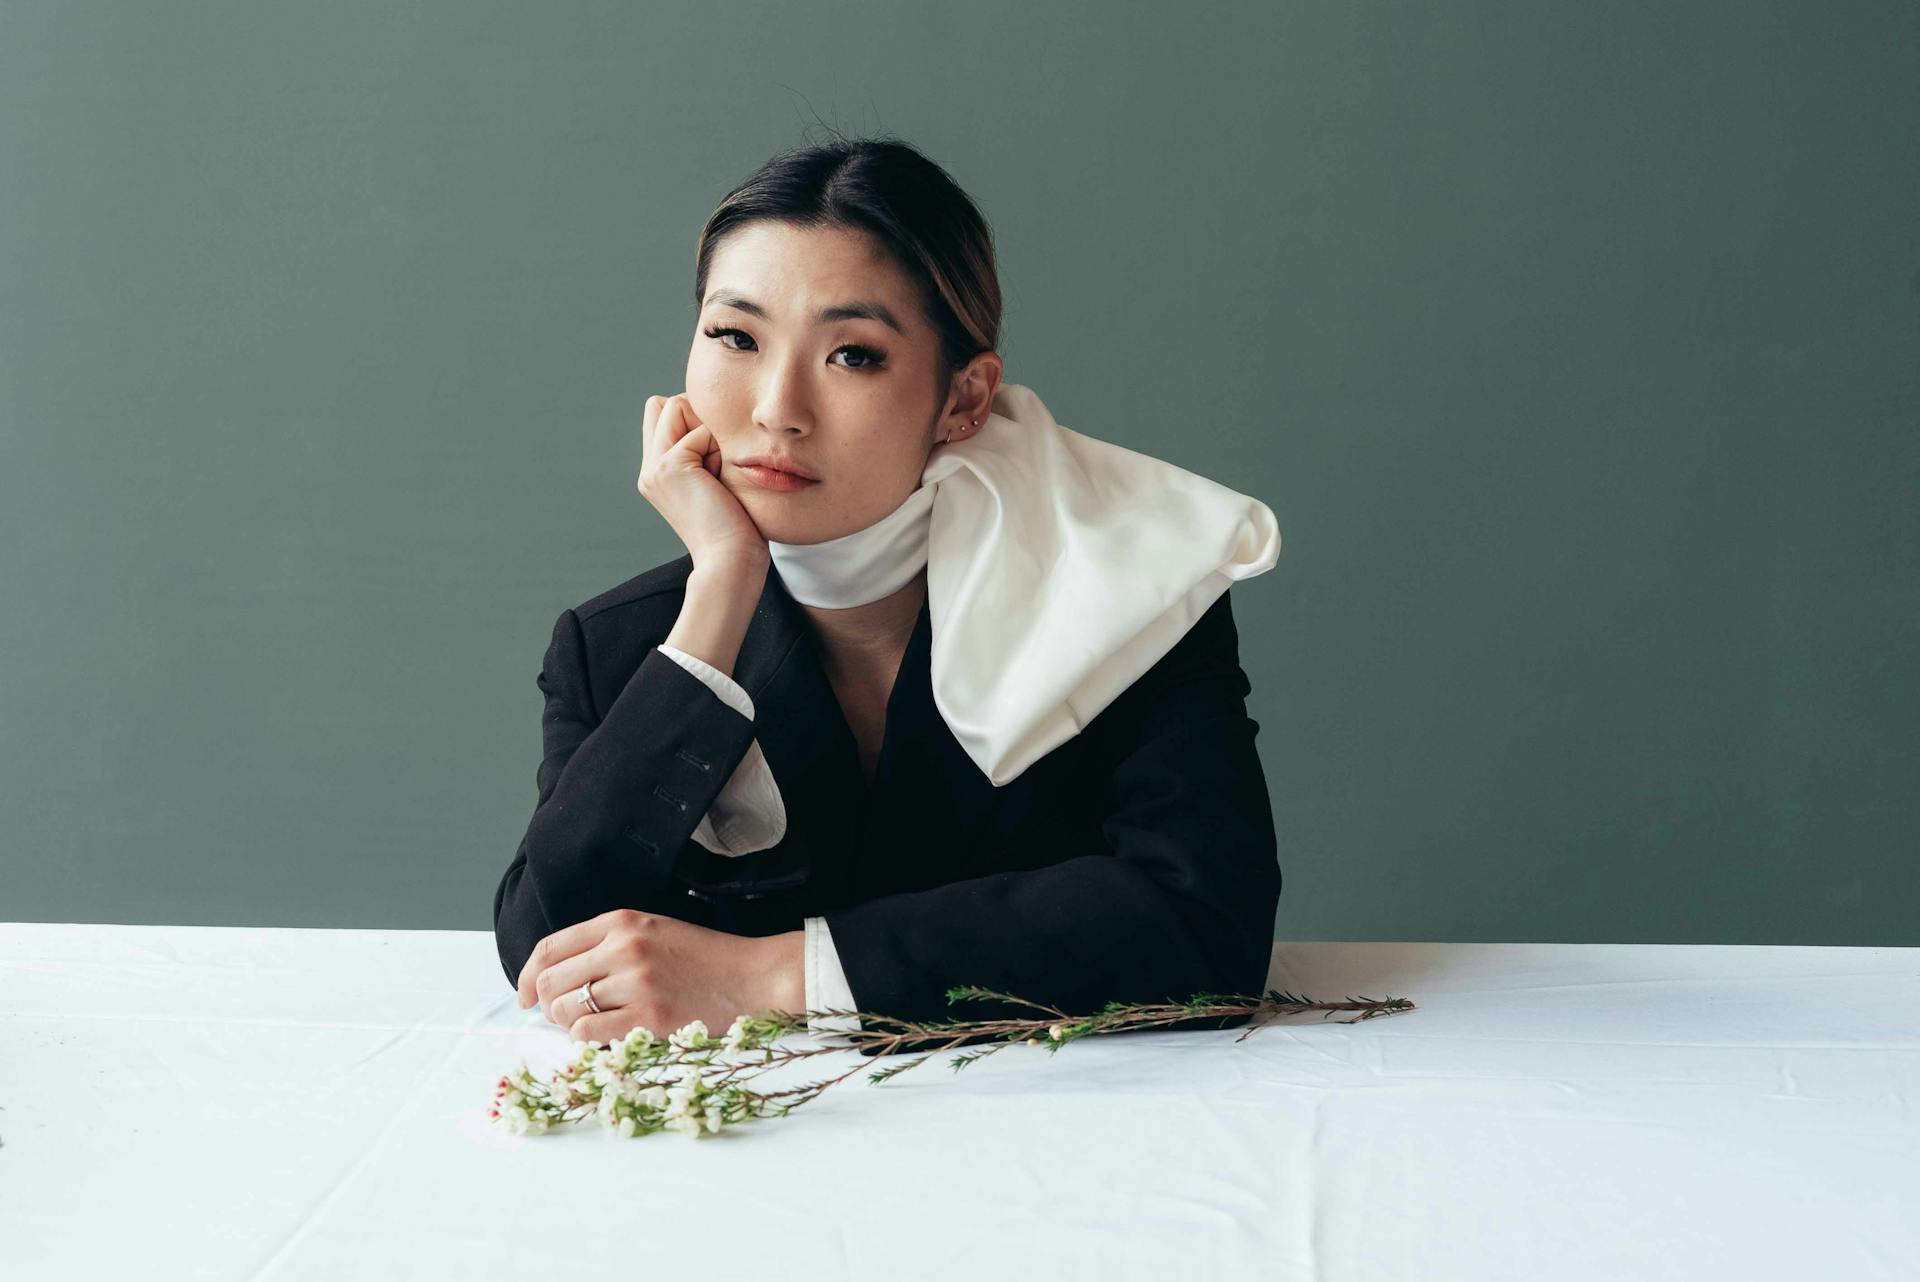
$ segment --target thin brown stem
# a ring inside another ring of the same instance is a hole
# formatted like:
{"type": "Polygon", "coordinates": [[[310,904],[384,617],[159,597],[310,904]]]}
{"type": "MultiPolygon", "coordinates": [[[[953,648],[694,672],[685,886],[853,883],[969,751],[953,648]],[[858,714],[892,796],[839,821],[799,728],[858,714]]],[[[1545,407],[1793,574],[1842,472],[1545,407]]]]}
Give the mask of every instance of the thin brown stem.
{"type": "MultiPolygon", "coordinates": [[[[950,1061],[954,1070],[1013,1045],[1036,1042],[1053,1052],[1084,1036],[1146,1030],[1191,1021],[1249,1016],[1253,1018],[1236,1043],[1283,1016],[1317,1009],[1326,1017],[1346,1011],[1354,1017],[1336,1022],[1349,1023],[1416,1009],[1408,999],[1359,997],[1337,1002],[1317,1002],[1273,989],[1261,997],[1199,993],[1185,1003],[1110,1004],[1104,1011],[1076,1017],[1053,1006],[978,987],[948,989],[949,1001],[968,999],[1002,1001],[1046,1012],[1051,1017],[937,1021],[907,1020],[866,1012],[839,1010],[792,1012],[772,1010],[754,1018],[759,1023],[749,1050],[759,1050],[761,1058],[714,1063],[716,1042],[645,1064],[645,1068],[678,1066],[701,1076],[709,1089],[813,1057],[857,1050],[885,1058],[911,1046],[921,1057],[870,1072],[876,1085],[923,1064],[940,1052],[986,1038],[991,1042],[950,1061]],[[833,1034],[842,1041],[799,1048],[770,1044],[781,1035],[805,1031],[812,1020],[848,1016],[859,1019],[859,1029],[833,1034]]],[[[736,1100],[753,1116],[783,1115],[819,1096],[824,1090],[869,1067],[864,1060],[833,1077],[776,1091],[758,1092],[741,1086],[736,1100]]],[[[565,1110],[557,1121],[583,1121],[597,1111],[592,1100],[565,1110]]],[[[578,1066],[571,1066],[553,1081],[556,1089],[566,1077],[572,1089],[586,1093],[587,1085],[573,1076],[578,1066]]]]}

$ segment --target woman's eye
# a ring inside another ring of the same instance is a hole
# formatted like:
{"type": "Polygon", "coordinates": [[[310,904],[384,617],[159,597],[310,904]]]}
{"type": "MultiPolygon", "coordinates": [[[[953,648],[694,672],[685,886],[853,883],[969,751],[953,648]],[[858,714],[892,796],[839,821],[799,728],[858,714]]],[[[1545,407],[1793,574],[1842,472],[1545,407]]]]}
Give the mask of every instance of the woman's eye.
{"type": "Polygon", "coordinates": [[[848,345],[836,350],[836,354],[843,352],[860,357],[862,364],[850,366],[848,368],[878,368],[884,361],[884,354],[873,349],[857,345],[848,345]]]}
{"type": "MultiPolygon", "coordinates": [[[[834,355],[845,353],[858,359],[859,363],[842,366],[851,369],[877,369],[885,363],[885,353],[866,346],[849,344],[836,349],[834,355]]],[[[729,335],[751,345],[752,338],[736,327],[722,326],[704,328],[703,333],[707,336],[721,341],[721,345],[731,351],[748,351],[754,349],[735,345],[724,341],[729,335]]]]}
{"type": "MultiPolygon", "coordinates": [[[[723,340],[725,336],[732,335],[751,342],[744,332],[732,327],[708,327],[703,332],[709,337],[723,340]]],[[[723,341],[722,346],[732,350],[743,350],[728,344],[723,341]]]]}

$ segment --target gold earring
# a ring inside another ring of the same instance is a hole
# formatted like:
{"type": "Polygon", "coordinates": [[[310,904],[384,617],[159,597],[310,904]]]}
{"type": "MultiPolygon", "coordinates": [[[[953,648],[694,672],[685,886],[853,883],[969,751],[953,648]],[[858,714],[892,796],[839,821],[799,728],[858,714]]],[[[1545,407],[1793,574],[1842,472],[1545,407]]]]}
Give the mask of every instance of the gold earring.
{"type": "MultiPolygon", "coordinates": [[[[950,429],[948,434],[942,441],[942,443],[951,443],[954,429],[950,429]]],[[[972,426],[978,426],[979,420],[972,420],[972,426]]]]}

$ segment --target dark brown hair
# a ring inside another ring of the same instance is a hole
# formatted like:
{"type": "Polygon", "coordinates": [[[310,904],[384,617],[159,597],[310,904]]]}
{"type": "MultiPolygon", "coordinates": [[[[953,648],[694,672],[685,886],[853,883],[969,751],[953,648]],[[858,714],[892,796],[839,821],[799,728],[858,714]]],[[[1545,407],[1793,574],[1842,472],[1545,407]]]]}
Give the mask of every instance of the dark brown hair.
{"type": "Polygon", "coordinates": [[[784,152],[770,159],[723,199],[702,230],[696,254],[695,305],[703,304],[713,254],[726,235],[751,220],[770,219],[805,227],[840,227],[867,232],[919,287],[922,312],[938,337],[948,371],[958,371],[979,353],[998,348],[1002,303],[990,228],[970,198],[943,169],[907,142],[881,138],[837,139],[784,152]]]}

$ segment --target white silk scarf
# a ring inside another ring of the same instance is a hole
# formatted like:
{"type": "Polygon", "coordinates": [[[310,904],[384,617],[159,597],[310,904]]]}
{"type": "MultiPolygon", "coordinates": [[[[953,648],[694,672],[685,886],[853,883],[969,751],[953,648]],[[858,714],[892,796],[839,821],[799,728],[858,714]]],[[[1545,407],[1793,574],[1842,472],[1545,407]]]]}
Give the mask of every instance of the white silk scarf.
{"type": "Polygon", "coordinates": [[[1058,425],[1035,392],[1003,382],[980,429],[959,443],[934,446],[917,489],[892,514],[853,534],[815,544],[768,544],[783,583],[796,601],[822,608],[845,608],[888,597],[926,567],[933,698],[950,731],[995,787],[1002,786],[1081,730],[1176,644],[1231,583],[1264,573],[1276,564],[1281,542],[1274,513],[1260,501],[1157,458],[1058,425]]]}

